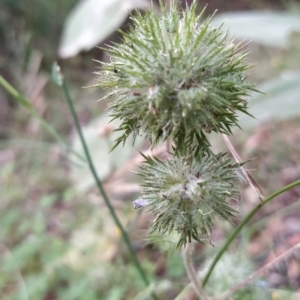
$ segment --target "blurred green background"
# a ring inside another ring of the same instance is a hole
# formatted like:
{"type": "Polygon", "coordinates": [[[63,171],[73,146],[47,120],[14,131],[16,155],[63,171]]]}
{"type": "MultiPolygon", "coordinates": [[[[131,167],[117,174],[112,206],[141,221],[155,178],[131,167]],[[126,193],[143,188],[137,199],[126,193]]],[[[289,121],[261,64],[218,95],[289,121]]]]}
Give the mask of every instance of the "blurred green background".
{"type": "MultiPolygon", "coordinates": [[[[63,149],[32,115],[0,86],[0,299],[87,300],[148,299],[150,294],[132,264],[122,240],[96,188],[87,168],[63,149]]],[[[147,8],[148,0],[119,0],[103,1],[87,0],[81,4],[76,0],[0,0],[0,74],[29,100],[38,113],[61,134],[75,150],[82,152],[62,91],[51,81],[51,67],[54,61],[58,61],[68,85],[99,174],[122,222],[129,232],[134,247],[150,280],[161,299],[173,299],[189,283],[179,253],[167,255],[164,246],[157,242],[145,245],[145,238],[151,215],[134,211],[131,202],[139,191],[138,180],[131,171],[135,169],[139,161],[137,150],[129,143],[108,154],[116,134],[109,132],[118,126],[117,122],[107,125],[106,102],[96,102],[103,94],[101,90],[83,87],[95,84],[97,79],[93,73],[100,65],[93,60],[109,60],[97,46],[117,42],[119,37],[115,30],[120,27],[126,31],[130,25],[128,10],[136,8],[147,8]]],[[[254,94],[249,103],[250,111],[257,119],[240,116],[243,131],[236,131],[233,141],[244,160],[252,159],[248,166],[252,175],[262,187],[266,195],[282,186],[300,178],[300,1],[269,1],[255,0],[232,1],[210,0],[207,7],[207,15],[219,9],[213,22],[215,26],[226,19],[224,28],[229,27],[232,35],[245,42],[249,61],[255,64],[249,72],[249,80],[255,82],[265,94],[254,94]]],[[[224,263],[234,282],[245,276],[300,240],[300,189],[293,189],[263,210],[236,241],[224,263]],[[244,258],[238,263],[231,262],[237,252],[244,258]],[[229,271],[234,266],[236,273],[229,271]]],[[[269,298],[273,297],[271,289],[300,292],[300,260],[295,258],[265,278],[262,285],[269,298]]],[[[242,218],[257,201],[248,187],[243,186],[239,208],[242,218]]],[[[232,230],[232,226],[219,221],[220,225],[215,231],[212,242],[217,248],[232,230]]],[[[203,266],[214,252],[210,247],[198,246],[195,255],[195,266],[203,266]]],[[[216,149],[227,150],[220,138],[213,137],[212,142],[216,149]]],[[[249,291],[236,295],[236,299],[257,299],[249,291]]],[[[142,140],[137,143],[140,149],[148,149],[142,140]]],[[[199,12],[206,2],[199,1],[199,12]]],[[[226,278],[215,278],[218,284],[226,278]]]]}

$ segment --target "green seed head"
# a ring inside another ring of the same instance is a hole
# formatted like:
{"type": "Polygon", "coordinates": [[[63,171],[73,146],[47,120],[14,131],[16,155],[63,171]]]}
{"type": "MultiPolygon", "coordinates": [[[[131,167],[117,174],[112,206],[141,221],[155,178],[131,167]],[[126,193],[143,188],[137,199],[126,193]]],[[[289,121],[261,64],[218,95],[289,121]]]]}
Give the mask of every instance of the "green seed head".
{"type": "Polygon", "coordinates": [[[153,9],[143,15],[138,12],[132,17],[133,26],[129,33],[120,31],[123,37],[123,42],[112,46],[107,50],[112,60],[108,63],[104,63],[99,74],[99,87],[110,89],[110,96],[114,96],[114,100],[110,105],[111,115],[122,120],[120,129],[124,134],[116,141],[116,145],[125,141],[129,134],[138,135],[144,133],[153,145],[171,136],[175,143],[175,150],[192,147],[207,148],[209,144],[206,137],[206,133],[215,132],[230,134],[232,126],[238,126],[236,113],[240,111],[247,114],[245,97],[253,90],[253,86],[245,82],[245,76],[244,71],[250,67],[244,62],[245,54],[239,51],[240,46],[234,44],[229,38],[227,33],[222,30],[222,26],[215,28],[210,25],[211,18],[202,21],[204,9],[200,15],[196,15],[196,0],[191,7],[180,13],[174,4],[168,12],[161,4],[161,12],[159,16],[153,9]]]}
{"type": "Polygon", "coordinates": [[[227,220],[235,216],[237,212],[225,201],[229,199],[237,199],[238,193],[238,173],[239,164],[231,164],[229,160],[224,158],[224,154],[220,154],[216,156],[194,156],[187,159],[183,157],[176,157],[164,162],[156,158],[145,157],[145,161],[142,167],[142,171],[139,175],[142,177],[140,202],[144,203],[153,213],[155,217],[151,229],[170,234],[174,229],[181,235],[177,246],[179,248],[188,242],[192,239],[199,240],[203,237],[209,236],[212,230],[215,216],[220,216],[227,220]]]}

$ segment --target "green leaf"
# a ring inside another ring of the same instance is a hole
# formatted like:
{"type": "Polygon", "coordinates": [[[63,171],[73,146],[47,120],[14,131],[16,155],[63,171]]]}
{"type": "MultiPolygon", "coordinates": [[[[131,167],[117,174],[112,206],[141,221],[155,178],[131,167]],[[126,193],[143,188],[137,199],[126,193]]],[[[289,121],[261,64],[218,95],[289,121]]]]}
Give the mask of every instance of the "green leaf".
{"type": "Polygon", "coordinates": [[[264,94],[253,93],[253,97],[249,99],[249,113],[255,116],[256,120],[244,114],[240,114],[239,117],[242,129],[249,129],[258,125],[258,121],[263,121],[273,117],[279,119],[284,120],[299,116],[300,112],[299,98],[300,92],[300,71],[295,73],[286,73],[263,84],[260,89],[264,94]]]}
{"type": "Polygon", "coordinates": [[[288,39],[290,34],[295,31],[300,32],[300,16],[298,15],[285,12],[270,12],[253,11],[249,12],[236,12],[220,14],[213,19],[212,24],[214,26],[218,26],[224,22],[224,29],[229,28],[231,36],[238,36],[239,39],[244,40],[249,40],[269,46],[284,48],[288,47],[288,39]]]}
{"type": "Polygon", "coordinates": [[[89,50],[104,40],[117,29],[126,19],[131,10],[140,8],[143,9],[150,5],[148,0],[112,0],[108,1],[90,0],[81,0],[69,15],[65,23],[62,37],[58,52],[63,59],[77,55],[82,50],[89,50]]]}

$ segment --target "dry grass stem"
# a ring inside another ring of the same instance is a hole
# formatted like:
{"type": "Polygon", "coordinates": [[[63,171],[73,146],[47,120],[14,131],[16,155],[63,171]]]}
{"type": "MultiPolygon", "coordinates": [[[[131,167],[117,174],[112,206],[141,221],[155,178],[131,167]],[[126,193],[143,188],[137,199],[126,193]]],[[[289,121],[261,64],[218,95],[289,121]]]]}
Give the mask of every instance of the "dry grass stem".
{"type": "Polygon", "coordinates": [[[300,250],[300,243],[298,243],[290,249],[277,257],[277,258],[267,264],[257,271],[253,273],[247,278],[238,284],[234,286],[227,291],[220,295],[214,298],[219,300],[228,298],[231,295],[236,291],[241,288],[247,285],[254,279],[265,274],[278,263],[289,258],[292,254],[299,250],[300,250]]]}
{"type": "MultiPolygon", "coordinates": [[[[251,175],[249,173],[244,167],[245,166],[241,166],[241,169],[243,173],[249,184],[254,191],[257,195],[258,196],[260,201],[264,198],[263,194],[259,186],[255,181],[251,175]]],[[[226,144],[237,163],[242,163],[242,161],[234,147],[230,141],[227,135],[223,134],[222,135],[224,140],[226,144]]]]}

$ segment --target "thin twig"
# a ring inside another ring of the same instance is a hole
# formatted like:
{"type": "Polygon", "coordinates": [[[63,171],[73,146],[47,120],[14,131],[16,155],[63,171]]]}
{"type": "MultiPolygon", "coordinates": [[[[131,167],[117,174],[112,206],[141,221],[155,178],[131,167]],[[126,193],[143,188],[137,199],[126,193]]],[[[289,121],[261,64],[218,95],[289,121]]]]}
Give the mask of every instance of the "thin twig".
{"type": "MultiPolygon", "coordinates": [[[[101,194],[107,206],[114,221],[121,233],[122,237],[126,244],[133,262],[141,277],[146,285],[148,286],[149,282],[144,272],[133,248],[131,244],[128,236],[117,215],[104,189],[101,181],[96,171],[94,164],[84,137],[82,132],[80,123],[72,101],[67,87],[65,81],[61,78],[62,82],[61,83],[62,88],[70,110],[75,123],[76,128],[80,137],[81,143],[84,149],[84,152],[86,156],[90,170],[93,176],[101,194]]],[[[152,293],[153,299],[158,299],[156,295],[152,293]]]]}
{"type": "Polygon", "coordinates": [[[190,280],[194,287],[194,289],[196,293],[201,300],[207,300],[209,299],[207,295],[203,289],[202,289],[201,285],[198,280],[196,271],[193,265],[192,258],[192,256],[194,248],[194,244],[192,243],[187,243],[183,251],[182,256],[183,254],[183,259],[185,266],[187,274],[190,280]]]}
{"type": "MultiPolygon", "coordinates": [[[[245,166],[242,166],[240,167],[243,173],[249,184],[254,191],[257,195],[259,197],[260,201],[264,198],[263,194],[259,186],[253,178],[249,173],[244,167],[245,166]]],[[[242,163],[242,161],[234,147],[230,141],[227,135],[223,134],[222,135],[224,140],[226,144],[237,163],[242,163]]]]}
{"type": "Polygon", "coordinates": [[[204,278],[202,285],[204,287],[217,263],[220,259],[229,246],[233,240],[245,225],[256,213],[261,207],[274,198],[280,194],[298,185],[300,185],[300,180],[298,180],[282,188],[271,194],[262,201],[256,205],[240,223],[232,233],[220,250],[214,259],[205,277],[204,278]]]}
{"type": "Polygon", "coordinates": [[[254,279],[265,274],[266,273],[273,267],[278,263],[283,260],[285,260],[290,257],[293,253],[300,249],[300,243],[298,243],[290,249],[280,255],[272,261],[264,266],[260,269],[252,274],[244,280],[238,284],[232,287],[228,290],[220,295],[214,298],[215,299],[223,299],[233,294],[234,292],[248,284],[254,279]]]}

